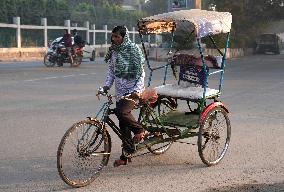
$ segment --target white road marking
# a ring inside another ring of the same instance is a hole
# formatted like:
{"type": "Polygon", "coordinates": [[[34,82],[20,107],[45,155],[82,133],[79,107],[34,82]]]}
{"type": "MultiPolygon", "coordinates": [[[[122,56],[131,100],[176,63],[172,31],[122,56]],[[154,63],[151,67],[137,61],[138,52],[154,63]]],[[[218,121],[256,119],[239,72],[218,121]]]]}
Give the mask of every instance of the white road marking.
{"type": "Polygon", "coordinates": [[[61,77],[63,78],[70,77],[74,77],[75,75],[73,73],[72,75],[67,75],[61,77]]]}
{"type": "Polygon", "coordinates": [[[44,79],[46,80],[51,79],[55,79],[59,77],[46,77],[44,79]]]}
{"type": "Polygon", "coordinates": [[[41,80],[39,79],[31,79],[27,80],[23,80],[25,81],[30,82],[41,80]]]}
{"type": "Polygon", "coordinates": [[[78,75],[74,74],[61,76],[58,76],[46,77],[33,79],[23,80],[26,82],[31,82],[45,80],[56,79],[61,78],[65,78],[78,76],[82,76],[93,75],[97,73],[92,73],[86,74],[82,73],[84,74],[76,74],[78,75]]]}

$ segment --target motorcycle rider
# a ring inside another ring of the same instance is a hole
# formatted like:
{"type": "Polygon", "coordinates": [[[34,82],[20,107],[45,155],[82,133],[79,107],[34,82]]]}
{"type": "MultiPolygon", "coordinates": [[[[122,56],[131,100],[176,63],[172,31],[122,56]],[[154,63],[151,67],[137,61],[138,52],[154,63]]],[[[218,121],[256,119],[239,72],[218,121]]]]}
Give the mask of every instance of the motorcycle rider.
{"type": "MultiPolygon", "coordinates": [[[[68,29],[64,29],[64,33],[63,37],[59,42],[59,43],[64,42],[64,46],[66,47],[68,54],[71,64],[73,64],[73,58],[71,53],[72,49],[72,38],[70,33],[69,35],[68,29]]],[[[63,64],[62,64],[58,66],[63,66],[63,64]]]]}
{"type": "Polygon", "coordinates": [[[79,35],[76,29],[75,28],[72,32],[74,40],[74,43],[72,48],[72,52],[75,56],[76,54],[76,50],[77,48],[81,48],[85,46],[85,41],[83,41],[82,37],[79,35]]]}
{"type": "Polygon", "coordinates": [[[84,46],[85,43],[82,38],[78,33],[76,29],[75,28],[72,32],[74,39],[74,48],[75,46],[80,47],[84,47],[85,45],[84,46]]]}

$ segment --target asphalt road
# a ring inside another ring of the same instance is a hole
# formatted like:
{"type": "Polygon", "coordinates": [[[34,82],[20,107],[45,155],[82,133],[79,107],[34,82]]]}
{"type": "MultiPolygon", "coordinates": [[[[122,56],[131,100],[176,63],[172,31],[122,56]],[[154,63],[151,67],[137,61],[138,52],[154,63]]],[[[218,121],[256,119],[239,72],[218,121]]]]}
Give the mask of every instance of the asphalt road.
{"type": "MultiPolygon", "coordinates": [[[[100,104],[95,95],[97,88],[104,83],[107,66],[99,58],[95,63],[85,62],[78,68],[70,68],[67,64],[62,68],[47,68],[40,62],[0,63],[0,191],[76,191],[123,192],[141,191],[145,192],[172,191],[209,191],[239,191],[258,191],[263,192],[284,191],[284,112],[283,108],[284,100],[284,54],[279,55],[261,55],[245,57],[228,61],[225,76],[224,87],[221,99],[229,108],[232,131],[231,143],[224,159],[217,166],[207,167],[202,163],[198,155],[197,146],[175,143],[168,152],[160,156],[148,155],[136,158],[130,165],[113,168],[111,163],[120,155],[120,142],[113,133],[111,133],[113,145],[111,157],[109,164],[102,172],[99,178],[90,185],[79,189],[72,189],[63,182],[58,175],[56,165],[56,153],[59,142],[64,133],[73,123],[96,113],[100,104]]],[[[161,82],[162,72],[157,72],[152,79],[154,84],[161,82]]],[[[196,143],[195,137],[189,142],[196,143]]]]}

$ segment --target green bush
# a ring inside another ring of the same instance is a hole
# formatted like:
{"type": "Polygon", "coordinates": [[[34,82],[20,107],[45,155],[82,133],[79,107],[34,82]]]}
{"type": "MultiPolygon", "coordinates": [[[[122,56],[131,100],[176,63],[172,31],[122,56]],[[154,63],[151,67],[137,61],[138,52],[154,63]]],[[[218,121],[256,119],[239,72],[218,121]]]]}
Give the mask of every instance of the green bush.
{"type": "MultiPolygon", "coordinates": [[[[71,4],[66,1],[68,0],[0,0],[0,22],[5,23],[12,23],[13,17],[17,16],[21,17],[21,24],[34,25],[40,25],[40,19],[44,17],[47,18],[48,25],[55,25],[64,26],[64,20],[70,19],[72,24],[77,22],[77,26],[83,26],[85,21],[89,21],[91,25],[95,24],[97,29],[102,29],[103,25],[108,25],[109,30],[118,25],[126,25],[130,30],[137,25],[137,20],[145,15],[145,13],[137,12],[127,12],[117,5],[108,3],[98,6],[88,3],[71,4]]],[[[35,45],[39,46],[43,46],[43,32],[36,30],[29,30],[29,32],[22,33],[22,40],[23,46],[31,46],[35,45]]],[[[0,28],[0,36],[5,38],[0,39],[0,47],[9,47],[15,45],[15,29],[0,28]],[[9,32],[13,30],[13,33],[9,32]]],[[[48,33],[49,37],[54,38],[62,35],[63,31],[53,30],[49,30],[48,33]]],[[[98,35],[97,41],[105,43],[104,40],[104,35],[98,35]]]]}

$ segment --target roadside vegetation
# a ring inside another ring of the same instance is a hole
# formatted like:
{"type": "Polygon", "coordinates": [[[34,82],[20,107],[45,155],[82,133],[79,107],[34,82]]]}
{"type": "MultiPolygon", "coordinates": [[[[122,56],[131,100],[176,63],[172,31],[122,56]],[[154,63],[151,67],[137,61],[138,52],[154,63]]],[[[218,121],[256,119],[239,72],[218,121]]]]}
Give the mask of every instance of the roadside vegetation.
{"type": "MultiPolygon", "coordinates": [[[[166,12],[168,8],[167,0],[150,0],[146,3],[142,0],[135,0],[131,1],[141,5],[141,11],[126,11],[121,7],[123,0],[32,0],[0,0],[0,23],[13,23],[13,17],[17,16],[21,18],[21,24],[40,25],[40,18],[47,18],[48,25],[64,25],[64,20],[71,19],[71,25],[83,26],[84,22],[89,20],[90,24],[95,24],[97,29],[102,29],[103,25],[107,24],[109,29],[116,25],[122,24],[131,27],[136,26],[136,22],[138,18],[145,16],[166,12]]],[[[284,19],[284,0],[241,0],[237,1],[227,0],[202,0],[202,9],[221,11],[228,11],[232,13],[233,19],[230,47],[253,47],[255,37],[259,34],[273,22],[284,19]]],[[[43,46],[41,30],[32,32],[28,30],[23,33],[23,46],[43,46]],[[33,33],[32,38],[30,33],[33,33]]],[[[6,38],[0,38],[0,47],[13,47],[16,43],[15,30],[0,28],[0,36],[6,38]]],[[[56,37],[63,32],[58,31],[51,31],[50,38],[56,37]]],[[[176,37],[177,46],[183,42],[185,37],[176,37]]],[[[98,41],[103,37],[98,36],[98,41]]]]}

